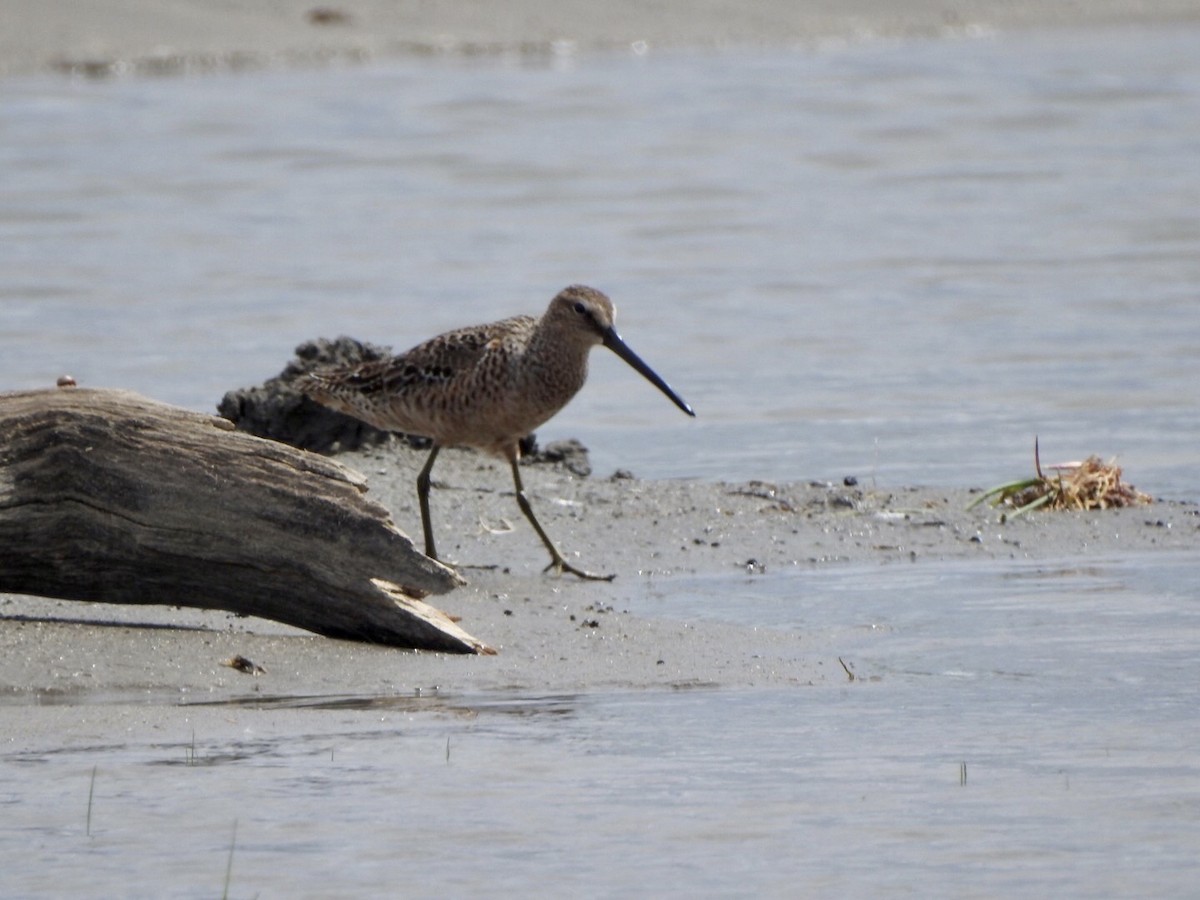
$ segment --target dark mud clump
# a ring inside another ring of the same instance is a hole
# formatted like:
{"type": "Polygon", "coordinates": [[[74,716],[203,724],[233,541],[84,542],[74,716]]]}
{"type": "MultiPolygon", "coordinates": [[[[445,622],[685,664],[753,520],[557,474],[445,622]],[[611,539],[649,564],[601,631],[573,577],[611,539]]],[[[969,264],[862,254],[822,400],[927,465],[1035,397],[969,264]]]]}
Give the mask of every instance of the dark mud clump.
{"type": "Polygon", "coordinates": [[[535,435],[530,435],[521,442],[522,461],[527,463],[560,465],[578,477],[588,477],[592,471],[587,448],[578,440],[573,438],[552,442],[543,448],[538,448],[535,435]]]}

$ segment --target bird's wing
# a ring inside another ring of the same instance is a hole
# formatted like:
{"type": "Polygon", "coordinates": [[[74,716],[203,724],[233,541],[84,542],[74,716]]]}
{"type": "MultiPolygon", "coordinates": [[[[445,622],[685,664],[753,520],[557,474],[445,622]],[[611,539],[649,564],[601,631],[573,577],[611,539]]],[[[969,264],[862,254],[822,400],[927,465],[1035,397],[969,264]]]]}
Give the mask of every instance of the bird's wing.
{"type": "Polygon", "coordinates": [[[532,326],[534,320],[528,316],[518,316],[488,324],[471,326],[447,332],[414,347],[389,361],[397,371],[393,376],[401,378],[403,387],[413,383],[440,384],[455,379],[478,364],[485,353],[499,351],[505,338],[532,326]]]}
{"type": "Polygon", "coordinates": [[[413,388],[445,385],[475,367],[486,351],[499,349],[497,342],[517,330],[530,327],[534,320],[527,316],[519,316],[489,324],[471,326],[447,332],[422,343],[399,355],[380,360],[311,372],[304,379],[300,386],[303,391],[321,402],[338,407],[342,405],[331,401],[346,400],[368,401],[402,393],[413,388]]]}

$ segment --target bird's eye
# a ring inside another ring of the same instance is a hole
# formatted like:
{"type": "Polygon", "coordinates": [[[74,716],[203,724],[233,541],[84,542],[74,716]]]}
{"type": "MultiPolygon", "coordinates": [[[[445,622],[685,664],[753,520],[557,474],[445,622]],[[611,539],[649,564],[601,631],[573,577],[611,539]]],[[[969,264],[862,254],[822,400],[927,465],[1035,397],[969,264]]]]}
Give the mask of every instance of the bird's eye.
{"type": "Polygon", "coordinates": [[[587,315],[587,309],[585,305],[581,302],[576,302],[573,308],[575,312],[581,315],[587,315]]]}

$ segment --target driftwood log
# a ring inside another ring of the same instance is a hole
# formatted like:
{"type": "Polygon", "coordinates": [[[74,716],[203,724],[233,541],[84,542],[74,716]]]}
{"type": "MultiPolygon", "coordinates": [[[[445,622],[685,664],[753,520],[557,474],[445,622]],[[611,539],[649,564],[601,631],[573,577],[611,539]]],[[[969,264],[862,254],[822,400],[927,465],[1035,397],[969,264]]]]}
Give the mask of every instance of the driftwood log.
{"type": "Polygon", "coordinates": [[[492,651],[420,598],[449,590],[462,582],[454,572],[419,553],[383,507],[365,498],[364,477],[324,457],[235,431],[227,420],[158,403],[129,392],[72,388],[0,394],[0,591],[121,604],[165,604],[224,610],[271,619],[332,637],[448,652],[485,653],[492,651]]]}

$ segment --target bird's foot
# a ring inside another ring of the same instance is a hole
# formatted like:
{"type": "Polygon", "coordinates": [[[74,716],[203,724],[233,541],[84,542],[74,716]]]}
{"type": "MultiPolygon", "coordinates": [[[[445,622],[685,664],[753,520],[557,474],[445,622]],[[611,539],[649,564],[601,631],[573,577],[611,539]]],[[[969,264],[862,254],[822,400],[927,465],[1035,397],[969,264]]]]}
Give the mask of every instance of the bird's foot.
{"type": "Polygon", "coordinates": [[[542,571],[547,572],[553,569],[560,576],[565,572],[573,575],[584,580],[601,581],[611,582],[617,576],[614,574],[604,575],[588,572],[573,566],[560,556],[553,559],[542,571]]]}

